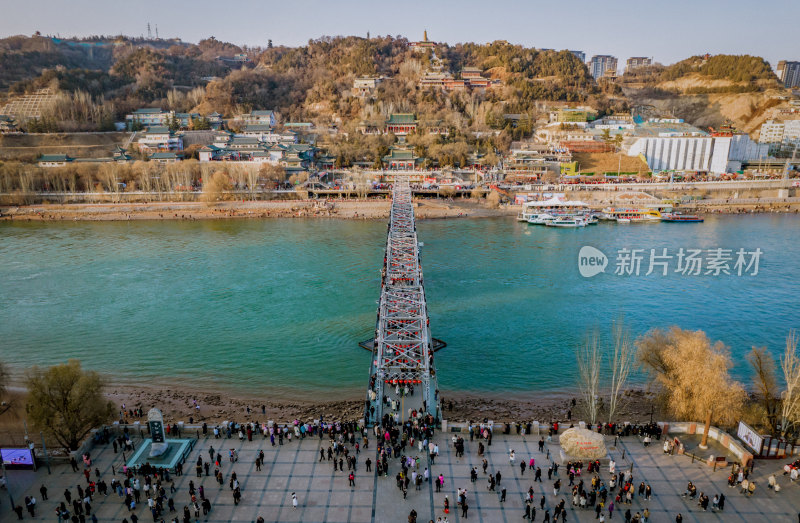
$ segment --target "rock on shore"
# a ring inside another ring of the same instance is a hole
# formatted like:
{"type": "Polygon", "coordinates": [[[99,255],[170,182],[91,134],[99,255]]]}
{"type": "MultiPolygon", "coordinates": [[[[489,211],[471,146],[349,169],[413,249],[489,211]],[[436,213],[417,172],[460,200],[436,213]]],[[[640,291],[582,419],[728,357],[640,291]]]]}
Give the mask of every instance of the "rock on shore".
{"type": "Polygon", "coordinates": [[[603,458],[607,455],[607,451],[602,434],[589,430],[576,427],[568,429],[561,434],[559,438],[560,444],[564,452],[567,456],[585,459],[594,460],[603,458]]]}

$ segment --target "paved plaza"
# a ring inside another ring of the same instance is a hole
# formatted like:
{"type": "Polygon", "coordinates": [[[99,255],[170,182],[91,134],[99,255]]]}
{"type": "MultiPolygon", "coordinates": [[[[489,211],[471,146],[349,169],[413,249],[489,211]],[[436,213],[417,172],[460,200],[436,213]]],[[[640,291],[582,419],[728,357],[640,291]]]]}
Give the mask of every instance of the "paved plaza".
{"type": "MultiPolygon", "coordinates": [[[[556,442],[547,443],[543,453],[538,450],[539,435],[496,434],[482,457],[478,455],[478,441],[470,442],[468,434],[457,434],[465,438],[465,455],[457,458],[451,439],[454,433],[438,433],[435,438],[441,453],[432,466],[426,456],[420,455],[420,472],[429,466],[432,479],[442,473],[445,487],[436,493],[432,481],[423,484],[420,491],[410,484],[406,500],[394,481],[400,467],[397,459],[390,460],[388,477],[375,477],[375,437],[370,437],[370,446],[359,453],[354,487],[349,486],[347,470],[334,472],[331,460],[320,461],[320,448],[328,449],[330,438],[307,437],[271,447],[270,440],[255,435],[252,442],[201,436],[190,455],[182,476],[173,477],[176,490],[172,495],[177,511],[163,515],[164,521],[182,517],[183,506],[189,503],[189,481],[194,481],[195,487],[203,486],[213,508],[207,518],[200,514],[199,522],[255,521],[259,516],[268,522],[406,522],[411,509],[417,510],[419,523],[443,517],[444,496],[451,502],[447,521],[504,522],[522,520],[528,489],[533,486],[537,521],[544,521],[538,502],[544,494],[546,507],[552,515],[553,508],[563,497],[567,506],[567,521],[596,521],[593,509],[572,508],[565,468],[558,469],[562,484],[560,495],[553,496],[553,480],[547,480],[548,456],[560,455],[556,442]],[[211,476],[196,477],[194,465],[199,455],[206,461],[211,445],[223,455],[222,470],[226,481],[220,487],[211,476]],[[543,470],[543,481],[534,483],[534,476],[528,469],[522,475],[518,462],[533,457],[543,470]],[[236,507],[227,481],[234,470],[241,484],[242,500],[236,507]],[[500,470],[502,481],[494,492],[488,490],[487,476],[480,465],[485,457],[490,475],[500,470]],[[457,488],[467,488],[468,518],[463,518],[456,504],[457,488]],[[257,472],[254,460],[261,449],[265,454],[265,465],[257,472]],[[230,448],[238,450],[238,463],[227,461],[230,448]],[[470,482],[471,467],[478,467],[478,481],[470,482]],[[509,449],[515,450],[516,462],[513,467],[509,461],[509,449]],[[372,459],[372,474],[365,471],[366,458],[372,459]],[[298,508],[292,508],[292,491],[298,496],[298,508]],[[500,489],[507,489],[506,502],[500,502],[500,489]]],[[[632,471],[634,486],[643,481],[650,485],[654,496],[648,501],[636,497],[631,505],[620,505],[608,521],[623,521],[626,508],[634,514],[648,506],[652,522],[672,522],[680,511],[684,521],[769,522],[797,522],[800,511],[800,487],[779,472],[785,461],[757,461],[753,476],[758,488],[751,498],[726,485],[731,466],[716,471],[685,456],[664,455],[658,441],[646,449],[636,436],[621,439],[615,448],[613,437],[606,438],[619,471],[632,471]],[[680,496],[690,480],[710,497],[723,492],[726,497],[724,512],[703,511],[696,503],[680,496]],[[768,475],[777,472],[781,492],[777,493],[766,488],[768,475]]],[[[9,507],[9,493],[19,505],[26,496],[34,495],[38,500],[35,519],[24,511],[24,519],[56,521],[55,508],[64,499],[63,490],[70,487],[74,498],[77,484],[87,484],[81,470],[74,473],[69,465],[54,465],[50,476],[44,466],[36,472],[11,470],[8,474],[10,491],[0,491],[0,520],[9,522],[18,519],[9,507]],[[38,488],[47,485],[49,500],[42,500],[38,488]]],[[[112,493],[107,496],[95,495],[92,505],[99,521],[131,521],[131,515],[120,497],[112,493]]],[[[121,479],[122,453],[114,453],[111,444],[95,447],[91,455],[104,480],[121,479]]],[[[142,523],[152,520],[144,497],[135,512],[142,523]]],[[[606,482],[610,475],[606,466],[600,476],[606,482]]],[[[592,477],[584,472],[583,480],[588,483],[592,477]]],[[[413,457],[416,449],[408,449],[413,457]]]]}

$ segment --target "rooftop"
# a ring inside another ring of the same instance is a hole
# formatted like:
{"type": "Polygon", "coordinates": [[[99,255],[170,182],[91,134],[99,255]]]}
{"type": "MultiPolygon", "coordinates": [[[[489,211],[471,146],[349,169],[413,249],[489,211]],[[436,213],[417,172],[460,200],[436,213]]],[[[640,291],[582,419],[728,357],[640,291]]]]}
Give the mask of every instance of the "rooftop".
{"type": "Polygon", "coordinates": [[[387,121],[387,124],[415,124],[416,122],[415,115],[412,113],[395,113],[390,115],[390,117],[387,121]]]}
{"type": "Polygon", "coordinates": [[[708,136],[708,133],[696,127],[684,122],[676,121],[647,121],[635,126],[633,133],[635,137],[653,137],[676,136],[684,136],[688,135],[695,136],[708,136]]]}
{"type": "Polygon", "coordinates": [[[147,128],[146,133],[147,134],[167,134],[171,133],[170,129],[168,127],[164,126],[152,126],[147,128]]]}
{"type": "Polygon", "coordinates": [[[166,159],[176,159],[180,156],[173,152],[157,152],[150,155],[149,158],[153,160],[166,159]]]}
{"type": "Polygon", "coordinates": [[[267,132],[272,130],[271,126],[267,124],[250,124],[245,126],[244,132],[267,132]]]}
{"type": "Polygon", "coordinates": [[[231,139],[231,145],[257,145],[261,142],[257,138],[253,137],[238,137],[238,136],[231,139]]]}
{"type": "Polygon", "coordinates": [[[37,160],[40,162],[68,162],[74,159],[65,154],[47,154],[42,156],[37,160]]]}

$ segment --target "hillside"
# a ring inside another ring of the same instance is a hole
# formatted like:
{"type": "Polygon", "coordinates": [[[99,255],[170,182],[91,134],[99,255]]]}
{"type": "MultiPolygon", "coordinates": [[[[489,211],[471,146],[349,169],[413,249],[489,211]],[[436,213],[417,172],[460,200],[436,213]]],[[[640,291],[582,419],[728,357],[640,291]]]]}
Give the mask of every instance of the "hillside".
{"type": "Polygon", "coordinates": [[[544,102],[589,105],[599,115],[629,111],[633,105],[652,105],[660,114],[673,114],[701,127],[721,125],[727,118],[748,132],[756,128],[783,92],[768,64],[761,57],[720,55],[692,57],[667,67],[656,65],[625,74],[615,83],[604,80],[595,83],[586,66],[570,52],[535,49],[500,41],[484,44],[437,44],[431,49],[417,53],[406,38],[387,36],[371,37],[321,37],[298,47],[244,47],[210,37],[192,45],[175,40],[147,40],[124,37],[96,37],[78,40],[17,36],[0,40],[0,83],[0,100],[48,89],[58,100],[38,120],[24,125],[41,132],[109,130],[129,112],[140,107],[158,107],[179,112],[220,113],[227,119],[254,109],[273,109],[281,121],[305,121],[341,131],[324,142],[342,165],[379,159],[392,141],[362,135],[360,128],[381,123],[393,112],[414,113],[422,125],[434,126],[447,132],[413,140],[416,154],[438,161],[466,161],[467,151],[483,153],[506,150],[511,141],[530,137],[534,122],[547,120],[544,102]],[[446,89],[423,83],[427,75],[442,75],[459,82],[463,68],[476,68],[483,77],[494,81],[488,89],[446,89]],[[378,77],[382,80],[368,95],[353,93],[354,79],[365,76],[378,77]],[[524,115],[512,122],[505,114],[524,115]],[[485,138],[473,138],[479,131],[485,138]]]}
{"type": "Polygon", "coordinates": [[[692,57],[667,67],[655,66],[625,74],[620,82],[624,93],[633,105],[653,106],[658,113],[674,115],[702,128],[717,127],[729,120],[737,127],[750,133],[758,129],[763,122],[768,109],[784,102],[780,98],[788,94],[780,84],[768,63],[759,57],[726,55],[692,57]]]}
{"type": "Polygon", "coordinates": [[[619,90],[595,83],[584,64],[567,51],[540,50],[507,43],[436,45],[434,49],[416,53],[405,37],[321,37],[299,47],[247,48],[209,38],[195,44],[142,41],[120,38],[63,45],[41,37],[0,40],[0,49],[14,49],[0,60],[0,65],[22,58],[29,61],[28,68],[8,76],[10,94],[32,93],[45,88],[59,95],[59,103],[30,126],[47,133],[70,130],[106,130],[132,110],[141,107],[159,107],[179,112],[220,113],[227,119],[254,109],[275,109],[280,121],[307,121],[343,132],[325,142],[345,167],[355,160],[377,161],[392,141],[372,139],[358,132],[362,123],[382,123],[392,112],[414,113],[420,123],[448,131],[414,143],[418,155],[437,161],[464,163],[468,152],[488,153],[495,149],[506,150],[511,141],[531,136],[534,120],[545,115],[543,101],[591,104],[601,113],[628,110],[627,102],[619,96],[619,90]],[[458,80],[464,67],[475,67],[487,78],[498,80],[490,88],[450,90],[422,85],[421,80],[430,71],[458,80]],[[367,96],[353,94],[353,80],[366,75],[383,79],[367,96]],[[36,62],[35,51],[76,56],[56,68],[49,58],[36,62]],[[508,113],[523,114],[527,117],[514,123],[503,117],[508,113]],[[473,132],[482,131],[487,137],[476,141],[473,132]]]}
{"type": "Polygon", "coordinates": [[[630,100],[632,105],[651,105],[660,113],[682,118],[688,122],[701,128],[719,127],[728,119],[738,128],[749,133],[757,130],[766,118],[766,110],[784,102],[777,98],[786,94],[784,91],[775,89],[759,92],[723,94],[685,94],[647,89],[623,88],[624,93],[630,100]]]}
{"type": "Polygon", "coordinates": [[[112,46],[73,46],[56,44],[53,39],[40,36],[27,37],[23,36],[8,37],[0,40],[0,89],[6,89],[18,81],[29,79],[38,75],[48,68],[61,68],[104,69],[110,66],[112,59],[112,46]]]}

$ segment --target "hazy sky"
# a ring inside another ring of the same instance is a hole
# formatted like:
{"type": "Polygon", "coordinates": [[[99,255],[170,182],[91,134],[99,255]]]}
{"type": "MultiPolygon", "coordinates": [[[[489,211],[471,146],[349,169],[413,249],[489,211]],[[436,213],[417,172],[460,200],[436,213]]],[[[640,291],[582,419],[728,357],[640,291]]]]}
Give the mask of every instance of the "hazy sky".
{"type": "Polygon", "coordinates": [[[498,39],[535,47],[584,50],[588,58],[594,54],[613,54],[623,62],[628,56],[648,56],[667,64],[695,54],[711,53],[750,54],[766,57],[774,67],[779,59],[800,60],[800,40],[797,29],[800,19],[800,0],[592,0],[556,1],[522,0],[515,2],[503,0],[401,0],[390,2],[346,0],[259,1],[247,0],[200,0],[186,1],[140,0],[133,1],[107,0],[0,0],[0,36],[35,33],[68,35],[121,34],[136,36],[146,34],[148,21],[162,38],[178,37],[192,43],[209,36],[239,44],[266,45],[268,38],[276,45],[299,45],[323,35],[403,35],[412,40],[421,39],[425,28],[431,40],[452,43],[471,41],[483,43],[498,39]]]}

